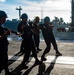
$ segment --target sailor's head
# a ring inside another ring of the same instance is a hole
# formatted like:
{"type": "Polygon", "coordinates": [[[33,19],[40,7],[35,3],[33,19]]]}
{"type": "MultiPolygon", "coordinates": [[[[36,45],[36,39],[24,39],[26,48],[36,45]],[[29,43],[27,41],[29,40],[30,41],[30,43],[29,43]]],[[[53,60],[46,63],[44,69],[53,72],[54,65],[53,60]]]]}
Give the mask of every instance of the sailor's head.
{"type": "Polygon", "coordinates": [[[50,19],[47,15],[44,19],[44,23],[49,23],[50,21],[50,19]]]}
{"type": "Polygon", "coordinates": [[[0,10],[0,22],[1,24],[5,23],[7,17],[7,13],[6,15],[5,11],[0,10]]]}
{"type": "Polygon", "coordinates": [[[37,15],[34,20],[36,21],[34,22],[39,22],[40,19],[37,15]]]}
{"type": "Polygon", "coordinates": [[[25,13],[23,13],[20,18],[23,20],[21,21],[27,21],[28,17],[29,16],[25,13]]]}

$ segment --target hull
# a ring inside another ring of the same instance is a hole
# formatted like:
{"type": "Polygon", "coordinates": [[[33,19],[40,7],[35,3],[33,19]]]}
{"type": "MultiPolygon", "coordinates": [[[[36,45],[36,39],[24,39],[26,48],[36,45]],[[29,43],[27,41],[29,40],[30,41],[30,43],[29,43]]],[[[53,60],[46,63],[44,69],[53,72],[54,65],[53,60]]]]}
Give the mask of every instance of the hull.
{"type": "MultiPolygon", "coordinates": [[[[62,40],[74,40],[74,32],[66,31],[68,32],[58,32],[57,29],[60,28],[65,28],[69,26],[70,25],[65,24],[67,25],[61,24],[63,25],[53,24],[54,25],[53,30],[53,31],[55,38],[58,38],[62,40]]],[[[9,29],[16,31],[17,31],[17,27],[20,22],[21,21],[11,21],[7,22],[3,25],[9,29]]],[[[43,39],[42,34],[41,32],[40,35],[41,39],[43,39]]]]}
{"type": "Polygon", "coordinates": [[[73,32],[69,29],[73,28],[74,28],[74,27],[71,27],[70,24],[63,24],[59,25],[54,23],[53,25],[54,25],[53,31],[55,38],[57,38],[61,40],[74,40],[74,32],[73,32]],[[59,31],[57,30],[60,29],[59,31]]]}
{"type": "Polygon", "coordinates": [[[11,30],[17,31],[18,23],[19,25],[20,21],[8,21],[3,25],[6,27],[11,30]]]}
{"type": "Polygon", "coordinates": [[[57,33],[56,37],[60,39],[61,40],[74,40],[74,32],[57,32],[57,33]]]}

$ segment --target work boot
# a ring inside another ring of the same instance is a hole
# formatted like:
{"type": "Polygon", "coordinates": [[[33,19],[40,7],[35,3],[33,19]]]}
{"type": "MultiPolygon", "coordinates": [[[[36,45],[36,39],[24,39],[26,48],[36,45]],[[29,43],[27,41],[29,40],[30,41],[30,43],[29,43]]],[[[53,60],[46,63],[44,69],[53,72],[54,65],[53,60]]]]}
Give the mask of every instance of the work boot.
{"type": "Polygon", "coordinates": [[[42,49],[37,48],[38,51],[41,51],[42,49]]]}
{"type": "Polygon", "coordinates": [[[36,59],[35,64],[41,64],[42,62],[38,60],[37,61],[36,59]]]}
{"type": "Polygon", "coordinates": [[[56,56],[61,56],[63,55],[59,52],[56,52],[56,56]]]}
{"type": "Polygon", "coordinates": [[[23,62],[21,68],[24,69],[28,69],[28,65],[27,67],[25,63],[24,65],[23,62]]]}
{"type": "Polygon", "coordinates": [[[36,50],[37,53],[40,53],[38,52],[40,51],[36,50]]]}
{"type": "Polygon", "coordinates": [[[41,61],[46,61],[47,60],[44,56],[43,58],[42,56],[41,61]]]}

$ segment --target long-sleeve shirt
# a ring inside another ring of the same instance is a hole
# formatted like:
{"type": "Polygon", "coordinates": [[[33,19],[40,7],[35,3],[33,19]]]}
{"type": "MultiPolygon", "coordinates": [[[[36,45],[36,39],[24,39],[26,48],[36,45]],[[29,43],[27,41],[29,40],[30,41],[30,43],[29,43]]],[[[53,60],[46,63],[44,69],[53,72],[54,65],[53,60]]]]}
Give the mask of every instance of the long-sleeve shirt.
{"type": "MultiPolygon", "coordinates": [[[[0,39],[0,47],[3,47],[8,45],[7,35],[6,37],[5,35],[5,37],[0,39]]],[[[5,29],[0,25],[0,36],[1,36],[5,33],[5,29]]]]}

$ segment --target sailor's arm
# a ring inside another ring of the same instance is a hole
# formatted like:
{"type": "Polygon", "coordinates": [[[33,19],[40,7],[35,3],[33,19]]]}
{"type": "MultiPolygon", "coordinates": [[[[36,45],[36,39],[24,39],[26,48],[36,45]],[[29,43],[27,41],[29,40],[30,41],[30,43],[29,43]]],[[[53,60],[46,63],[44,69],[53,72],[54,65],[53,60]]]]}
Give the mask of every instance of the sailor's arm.
{"type": "Polygon", "coordinates": [[[19,32],[9,29],[5,27],[3,28],[7,31],[10,31],[10,33],[14,33],[19,36],[21,36],[21,34],[19,32]]]}
{"type": "Polygon", "coordinates": [[[44,24],[39,24],[38,27],[38,29],[41,29],[43,25],[44,24]]]}
{"type": "Polygon", "coordinates": [[[3,35],[0,35],[0,39],[4,38],[5,37],[10,34],[10,30],[6,31],[3,35]]]}
{"type": "Polygon", "coordinates": [[[49,23],[49,25],[52,29],[54,27],[52,23],[49,23]]]}

